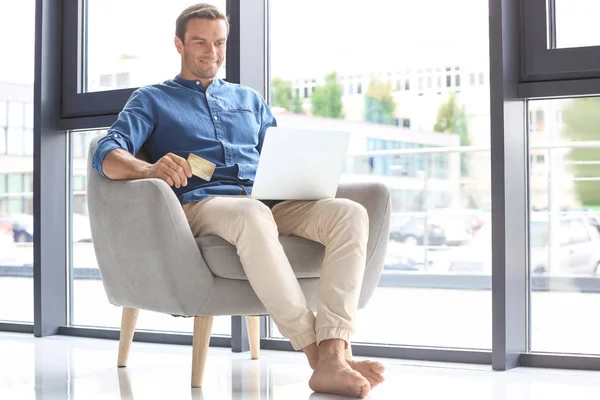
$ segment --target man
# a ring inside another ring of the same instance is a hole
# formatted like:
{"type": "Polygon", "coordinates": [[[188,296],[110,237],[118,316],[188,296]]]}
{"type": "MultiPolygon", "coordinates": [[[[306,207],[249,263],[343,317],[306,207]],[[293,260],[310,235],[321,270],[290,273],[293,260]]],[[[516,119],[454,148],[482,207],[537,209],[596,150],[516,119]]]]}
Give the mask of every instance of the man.
{"type": "Polygon", "coordinates": [[[175,45],[181,57],[181,72],[172,80],[138,89],[133,94],[106,136],[99,141],[92,163],[95,169],[111,180],[158,178],[168,183],[179,197],[194,235],[218,235],[237,247],[241,262],[251,285],[283,335],[289,339],[295,349],[304,351],[314,372],[309,384],[314,391],[361,397],[366,397],[372,387],[382,382],[383,364],[367,361],[345,361],[344,353],[354,329],[354,320],[363,277],[368,230],[368,218],[364,207],[349,200],[335,199],[304,201],[261,202],[244,195],[251,192],[265,131],[277,123],[268,106],[258,93],[249,88],[229,83],[216,78],[225,57],[229,24],[226,16],[211,4],[197,4],[186,9],[177,19],[175,45]],[[279,234],[300,236],[324,244],[326,248],[320,281],[317,316],[310,310],[278,238],[279,234]],[[208,182],[193,175],[186,159],[191,152],[216,164],[215,172],[208,182]],[[133,156],[144,145],[151,163],[140,161],[133,156]]]}

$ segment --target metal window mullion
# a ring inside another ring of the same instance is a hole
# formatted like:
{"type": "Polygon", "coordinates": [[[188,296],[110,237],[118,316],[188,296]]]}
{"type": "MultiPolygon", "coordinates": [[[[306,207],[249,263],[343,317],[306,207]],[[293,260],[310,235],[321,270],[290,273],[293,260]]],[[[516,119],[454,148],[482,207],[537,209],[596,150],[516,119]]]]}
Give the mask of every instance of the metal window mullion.
{"type": "MultiPolygon", "coordinates": [[[[378,344],[352,343],[352,349],[353,355],[363,357],[376,357],[396,359],[429,361],[487,365],[491,364],[492,358],[492,353],[488,350],[469,350],[445,348],[410,346],[394,346],[378,344]]],[[[261,349],[280,351],[295,351],[288,340],[275,338],[266,338],[261,340],[261,349]]]]}
{"type": "Polygon", "coordinates": [[[77,83],[78,93],[83,93],[88,91],[88,49],[89,51],[88,42],[88,35],[89,9],[88,1],[84,0],[79,0],[80,8],[80,14],[78,24],[78,37],[80,41],[77,48],[78,49],[77,62],[78,69],[77,74],[77,83]]]}
{"type": "MultiPolygon", "coordinates": [[[[192,333],[152,331],[151,330],[137,329],[134,334],[133,341],[138,342],[142,342],[162,344],[192,345],[193,337],[192,333]]],[[[78,337],[94,338],[112,340],[119,340],[120,334],[120,329],[116,328],[104,328],[73,326],[61,326],[58,330],[58,335],[78,337]]],[[[231,347],[231,338],[219,335],[212,335],[210,341],[210,347],[231,347]]]]}
{"type": "Polygon", "coordinates": [[[244,316],[231,316],[231,347],[232,351],[237,353],[249,351],[249,340],[246,321],[244,316]]]}
{"type": "Polygon", "coordinates": [[[528,145],[526,125],[526,103],[517,96],[520,73],[521,52],[520,29],[521,4],[520,0],[489,1],[490,27],[490,82],[492,217],[492,363],[494,370],[506,370],[518,366],[520,356],[528,351],[529,312],[528,246],[528,145]]]}
{"type": "Polygon", "coordinates": [[[66,135],[58,130],[58,123],[60,112],[62,52],[62,8],[63,4],[61,0],[36,0],[35,45],[34,122],[34,263],[33,271],[34,283],[34,333],[36,337],[57,334],[59,326],[66,324],[66,234],[67,230],[66,217],[67,184],[66,179],[67,162],[66,143],[66,135]]]}
{"type": "Polygon", "coordinates": [[[240,0],[227,0],[226,5],[226,10],[230,24],[230,30],[227,43],[226,58],[226,81],[233,83],[240,83],[240,0]]]}
{"type": "Polygon", "coordinates": [[[65,205],[65,209],[67,225],[67,231],[65,232],[67,264],[65,266],[66,272],[65,277],[66,281],[65,283],[66,287],[65,300],[67,306],[66,315],[66,325],[71,325],[74,311],[74,304],[73,289],[74,285],[73,274],[73,236],[73,164],[73,158],[71,153],[72,147],[72,138],[73,132],[67,132],[67,140],[65,152],[67,159],[67,168],[65,178],[67,189],[67,201],[65,205]]]}
{"type": "MultiPolygon", "coordinates": [[[[266,45],[267,41],[266,34],[266,9],[267,5],[265,0],[229,0],[227,4],[227,11],[231,19],[232,26],[228,42],[227,61],[227,80],[255,89],[265,98],[267,93],[266,66],[266,45]],[[239,78],[239,82],[234,81],[239,78]]],[[[241,316],[232,316],[232,329],[231,334],[232,352],[243,352],[249,350],[247,329],[245,319],[241,316]]],[[[261,317],[261,336],[265,334],[266,318],[261,317]]]]}
{"type": "Polygon", "coordinates": [[[256,90],[266,99],[267,87],[267,69],[266,52],[267,48],[266,25],[267,5],[265,0],[245,0],[239,1],[240,17],[240,43],[239,47],[240,83],[256,90]]]}
{"type": "Polygon", "coordinates": [[[29,323],[9,322],[4,322],[0,321],[0,332],[24,333],[33,334],[34,330],[33,324],[29,323]]]}
{"type": "Polygon", "coordinates": [[[547,24],[547,49],[556,49],[557,38],[556,21],[556,3],[555,5],[556,0],[546,0],[547,14],[546,22],[547,24]]]}

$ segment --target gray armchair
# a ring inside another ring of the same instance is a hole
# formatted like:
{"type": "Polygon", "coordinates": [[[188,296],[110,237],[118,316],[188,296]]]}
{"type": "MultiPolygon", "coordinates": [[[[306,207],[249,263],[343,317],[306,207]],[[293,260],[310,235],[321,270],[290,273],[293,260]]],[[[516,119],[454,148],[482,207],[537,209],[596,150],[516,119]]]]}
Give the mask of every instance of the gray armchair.
{"type": "MultiPolygon", "coordinates": [[[[119,368],[126,365],[139,309],[195,318],[193,344],[192,387],[201,387],[213,316],[234,315],[246,316],[252,357],[258,359],[260,331],[257,319],[266,312],[247,280],[234,246],[216,236],[194,238],[178,199],[166,183],[157,179],[147,179],[127,181],[112,181],[104,178],[90,166],[98,138],[90,144],[88,168],[88,201],[93,243],[105,291],[111,304],[123,307],[123,312],[118,361],[119,368]]],[[[363,205],[368,211],[370,226],[366,269],[359,304],[362,309],[371,297],[381,276],[388,238],[391,202],[388,187],[379,183],[341,184],[336,197],[351,199],[363,205]]],[[[299,237],[281,236],[280,240],[295,272],[311,308],[316,310],[317,288],[324,251],[323,245],[299,237]]]]}

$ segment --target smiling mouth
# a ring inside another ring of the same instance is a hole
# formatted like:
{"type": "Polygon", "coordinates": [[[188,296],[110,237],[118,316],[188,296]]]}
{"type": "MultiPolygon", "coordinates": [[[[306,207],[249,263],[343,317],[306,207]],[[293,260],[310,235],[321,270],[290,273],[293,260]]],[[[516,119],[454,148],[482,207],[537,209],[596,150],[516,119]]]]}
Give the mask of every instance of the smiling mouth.
{"type": "Polygon", "coordinates": [[[216,64],[217,62],[216,60],[212,61],[208,61],[200,60],[200,62],[207,65],[216,64]]]}

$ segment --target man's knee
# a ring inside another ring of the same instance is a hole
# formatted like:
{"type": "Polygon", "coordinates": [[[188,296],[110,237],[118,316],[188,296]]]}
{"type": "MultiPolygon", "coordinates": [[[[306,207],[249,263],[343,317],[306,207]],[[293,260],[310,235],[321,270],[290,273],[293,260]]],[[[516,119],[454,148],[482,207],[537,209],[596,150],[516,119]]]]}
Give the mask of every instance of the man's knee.
{"type": "Polygon", "coordinates": [[[254,199],[237,199],[234,207],[229,207],[226,213],[221,216],[216,223],[221,225],[217,232],[221,232],[221,236],[236,246],[242,237],[249,237],[255,235],[264,235],[274,231],[276,232],[276,226],[271,212],[269,208],[259,201],[254,199]]]}
{"type": "Polygon", "coordinates": [[[268,221],[269,223],[274,222],[271,210],[263,203],[257,200],[248,198],[250,199],[244,199],[235,210],[235,215],[238,222],[244,225],[262,224],[268,221]]]}
{"type": "Polygon", "coordinates": [[[341,216],[342,220],[348,221],[352,225],[361,225],[368,228],[369,221],[367,209],[361,204],[351,200],[347,199],[336,199],[335,206],[338,210],[341,216]]]}

